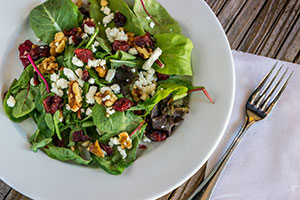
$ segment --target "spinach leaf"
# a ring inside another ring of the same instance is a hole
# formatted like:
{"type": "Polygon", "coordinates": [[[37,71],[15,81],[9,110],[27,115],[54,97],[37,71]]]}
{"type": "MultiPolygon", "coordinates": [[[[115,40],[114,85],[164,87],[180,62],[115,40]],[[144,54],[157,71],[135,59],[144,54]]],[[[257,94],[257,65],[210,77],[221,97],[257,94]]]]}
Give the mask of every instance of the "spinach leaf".
{"type": "Polygon", "coordinates": [[[118,133],[125,129],[127,125],[126,122],[125,112],[116,112],[108,117],[104,116],[106,115],[106,108],[103,106],[96,103],[93,107],[92,110],[92,114],[93,120],[98,129],[103,132],[110,133],[118,133]]]}
{"type": "Polygon", "coordinates": [[[45,122],[49,129],[53,132],[55,131],[55,129],[53,119],[51,114],[49,113],[48,112],[45,116],[45,122]]]}
{"type": "Polygon", "coordinates": [[[86,43],[86,47],[84,48],[88,49],[92,44],[95,40],[97,36],[99,33],[99,28],[96,28],[96,29],[94,33],[91,37],[87,44],[86,43]]]}
{"type": "Polygon", "coordinates": [[[74,71],[78,68],[74,65],[73,65],[72,61],[74,54],[75,56],[74,50],[77,48],[71,45],[70,45],[65,48],[64,54],[60,59],[59,57],[59,62],[60,66],[64,66],[74,71]]]}
{"type": "Polygon", "coordinates": [[[29,17],[29,21],[30,25],[34,32],[37,37],[46,43],[50,43],[53,39],[55,34],[62,31],[76,27],[80,26],[83,18],[76,5],[70,0],[48,0],[44,3],[39,5],[33,9],[30,13],[29,17]]]}
{"type": "Polygon", "coordinates": [[[58,147],[52,146],[48,146],[47,150],[46,148],[43,149],[50,158],[51,156],[51,158],[63,161],[72,161],[78,164],[84,165],[88,165],[93,160],[85,160],[82,158],[76,153],[69,149],[65,148],[58,147]]]}
{"type": "Polygon", "coordinates": [[[41,134],[40,130],[38,129],[30,138],[30,143],[32,144],[31,149],[32,150],[36,153],[39,148],[43,148],[46,145],[52,142],[52,138],[46,138],[42,135],[41,134]]]}
{"type": "Polygon", "coordinates": [[[45,120],[46,113],[45,112],[41,114],[40,114],[37,121],[38,121],[37,126],[41,134],[46,138],[51,138],[53,136],[54,132],[53,130],[49,129],[49,128],[46,123],[45,120]]]}
{"type": "Polygon", "coordinates": [[[34,88],[32,87],[28,90],[29,89],[24,89],[19,92],[15,97],[16,103],[14,107],[12,109],[12,115],[16,118],[20,118],[25,116],[35,109],[35,105],[34,100],[36,92],[34,88]]]}
{"type": "Polygon", "coordinates": [[[130,67],[134,68],[135,67],[141,68],[143,64],[145,61],[142,59],[140,58],[136,60],[114,60],[112,59],[110,60],[111,68],[117,68],[124,65],[130,67]]]}
{"type": "Polygon", "coordinates": [[[98,36],[97,35],[96,39],[99,43],[99,46],[106,52],[111,55],[112,53],[112,48],[108,42],[102,38],[98,36]]]}
{"type": "Polygon", "coordinates": [[[184,86],[188,88],[188,90],[191,90],[198,87],[194,87],[191,82],[192,81],[187,80],[184,80],[176,78],[169,78],[169,79],[158,81],[158,85],[161,86],[159,85],[170,84],[175,84],[180,86],[184,86]]]}
{"type": "Polygon", "coordinates": [[[142,4],[140,0],[135,0],[134,6],[133,8],[134,12],[140,21],[140,22],[145,30],[151,34],[154,35],[162,33],[172,33],[181,34],[181,30],[179,25],[178,24],[169,14],[164,7],[155,0],[145,0],[143,1],[147,10],[156,22],[154,27],[152,28],[150,27],[150,23],[152,22],[154,23],[152,19],[148,20],[147,19],[148,16],[144,9],[142,4]]]}
{"type": "Polygon", "coordinates": [[[102,21],[105,16],[103,12],[99,11],[101,10],[100,1],[98,0],[89,0],[89,5],[90,3],[89,9],[90,17],[94,19],[96,23],[96,25],[99,29],[99,33],[102,38],[106,38],[105,27],[102,25],[99,25],[98,22],[100,22],[102,24],[102,21]]]}
{"type": "Polygon", "coordinates": [[[156,39],[156,45],[162,49],[162,56],[161,54],[160,59],[165,65],[164,69],[157,66],[154,68],[160,73],[172,75],[187,75],[192,76],[191,59],[191,54],[193,47],[191,40],[182,35],[176,34],[158,34],[153,37],[156,39]]]}
{"type": "Polygon", "coordinates": [[[19,78],[12,88],[11,89],[11,93],[14,95],[18,93],[21,89],[23,89],[27,88],[31,78],[33,77],[33,68],[31,64],[27,66],[21,74],[19,78]]]}
{"type": "Polygon", "coordinates": [[[90,77],[95,79],[95,82],[98,86],[103,87],[106,85],[103,85],[109,83],[104,79],[99,77],[99,76],[97,72],[91,68],[87,68],[87,69],[89,73],[90,77]]]}
{"type": "Polygon", "coordinates": [[[60,120],[59,121],[60,115],[60,111],[58,111],[60,110],[56,111],[53,117],[53,120],[55,129],[57,136],[59,139],[60,140],[62,140],[62,138],[59,126],[60,120]]]}

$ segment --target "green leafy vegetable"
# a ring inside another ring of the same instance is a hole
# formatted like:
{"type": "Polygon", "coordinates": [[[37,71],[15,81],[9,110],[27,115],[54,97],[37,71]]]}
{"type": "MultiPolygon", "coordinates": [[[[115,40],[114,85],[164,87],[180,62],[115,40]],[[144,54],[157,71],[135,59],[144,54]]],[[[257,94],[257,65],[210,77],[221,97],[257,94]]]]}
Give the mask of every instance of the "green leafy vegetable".
{"type": "Polygon", "coordinates": [[[158,34],[153,37],[156,39],[156,45],[162,49],[162,55],[160,56],[160,60],[164,63],[165,67],[161,68],[157,66],[155,69],[159,72],[164,74],[175,75],[187,75],[191,76],[192,74],[191,59],[191,54],[193,47],[191,40],[182,35],[176,34],[158,34]]]}
{"type": "Polygon", "coordinates": [[[96,39],[99,43],[99,46],[106,52],[110,55],[112,54],[112,48],[108,42],[102,38],[100,37],[96,37],[96,39]]]}
{"type": "Polygon", "coordinates": [[[133,8],[134,12],[140,21],[144,29],[148,32],[153,35],[164,33],[172,33],[181,34],[181,30],[179,25],[178,24],[169,14],[164,7],[155,0],[145,0],[143,1],[146,9],[147,9],[148,13],[152,16],[155,21],[155,22],[152,19],[148,20],[147,18],[148,16],[143,7],[141,0],[135,0],[135,3],[133,8]],[[152,22],[156,24],[155,25],[152,29],[150,26],[150,22],[152,22]]]}
{"type": "Polygon", "coordinates": [[[30,143],[32,144],[31,149],[32,150],[36,153],[39,148],[42,148],[48,144],[52,142],[52,138],[45,138],[41,133],[39,129],[30,137],[30,143]]]}
{"type": "Polygon", "coordinates": [[[34,8],[30,13],[29,17],[29,21],[30,25],[34,32],[36,36],[46,43],[50,43],[53,39],[56,33],[76,27],[80,26],[83,18],[76,5],[70,0],[47,0],[46,2],[34,8]]]}
{"type": "Polygon", "coordinates": [[[60,111],[58,111],[60,110],[56,111],[53,117],[53,119],[55,130],[56,133],[58,138],[60,139],[58,140],[62,140],[62,138],[59,126],[60,120],[59,121],[60,115],[60,111]]]}
{"type": "Polygon", "coordinates": [[[105,27],[103,25],[99,25],[98,22],[102,23],[103,18],[105,17],[104,13],[99,10],[101,10],[100,1],[98,0],[89,0],[90,7],[89,5],[90,13],[90,17],[94,19],[97,22],[96,25],[99,29],[99,33],[102,38],[106,38],[105,27]]]}

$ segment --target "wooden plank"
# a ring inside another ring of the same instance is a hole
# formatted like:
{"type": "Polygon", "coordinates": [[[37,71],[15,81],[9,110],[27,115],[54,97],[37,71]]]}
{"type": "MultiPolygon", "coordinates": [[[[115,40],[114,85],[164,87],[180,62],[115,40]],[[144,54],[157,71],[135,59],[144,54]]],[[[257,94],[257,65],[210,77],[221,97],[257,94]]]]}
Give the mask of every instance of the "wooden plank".
{"type": "MultiPolygon", "coordinates": [[[[240,43],[241,43],[245,36],[247,32],[256,18],[266,1],[267,0],[262,0],[258,1],[246,1],[246,2],[238,16],[236,17],[235,21],[229,29],[227,33],[228,38],[229,42],[231,45],[232,49],[237,49],[240,43]]],[[[230,8],[228,8],[228,12],[230,12],[230,8]]]]}
{"type": "Polygon", "coordinates": [[[226,3],[228,0],[206,0],[206,1],[210,7],[214,12],[216,15],[221,11],[223,7],[226,3]]]}
{"type": "Polygon", "coordinates": [[[11,188],[3,182],[0,180],[0,200],[4,200],[7,195],[9,192],[11,188]]]}
{"type": "Polygon", "coordinates": [[[11,189],[9,193],[5,199],[6,200],[32,200],[30,199],[29,198],[24,196],[13,189],[11,189]]]}

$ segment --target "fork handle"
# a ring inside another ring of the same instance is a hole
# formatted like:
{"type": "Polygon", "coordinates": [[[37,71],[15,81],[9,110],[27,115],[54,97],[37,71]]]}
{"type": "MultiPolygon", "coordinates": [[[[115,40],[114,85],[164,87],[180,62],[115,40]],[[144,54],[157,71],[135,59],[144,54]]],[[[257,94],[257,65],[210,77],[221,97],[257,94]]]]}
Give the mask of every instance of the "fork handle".
{"type": "Polygon", "coordinates": [[[240,129],[236,136],[220,160],[209,174],[204,180],[197,188],[188,199],[189,200],[209,200],[219,179],[225,168],[234,151],[249,128],[254,122],[251,118],[249,121],[249,117],[246,116],[246,117],[245,121],[243,125],[240,129]]]}

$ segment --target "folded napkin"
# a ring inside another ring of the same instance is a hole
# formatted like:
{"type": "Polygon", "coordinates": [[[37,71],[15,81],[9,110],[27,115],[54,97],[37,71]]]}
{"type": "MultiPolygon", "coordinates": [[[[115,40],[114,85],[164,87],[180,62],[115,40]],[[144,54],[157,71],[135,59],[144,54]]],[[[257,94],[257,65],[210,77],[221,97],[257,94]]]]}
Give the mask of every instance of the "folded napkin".
{"type": "MultiPolygon", "coordinates": [[[[300,65],[277,61],[295,72],[291,79],[288,86],[276,106],[267,118],[255,124],[250,128],[234,153],[222,175],[212,196],[212,200],[299,200],[300,198],[300,97],[300,65]]],[[[244,119],[244,107],[248,98],[260,81],[276,62],[276,60],[264,57],[241,52],[233,51],[236,77],[236,90],[235,101],[231,118],[227,129],[218,147],[209,160],[206,174],[211,171],[234,137],[242,124],[244,119]]]]}

